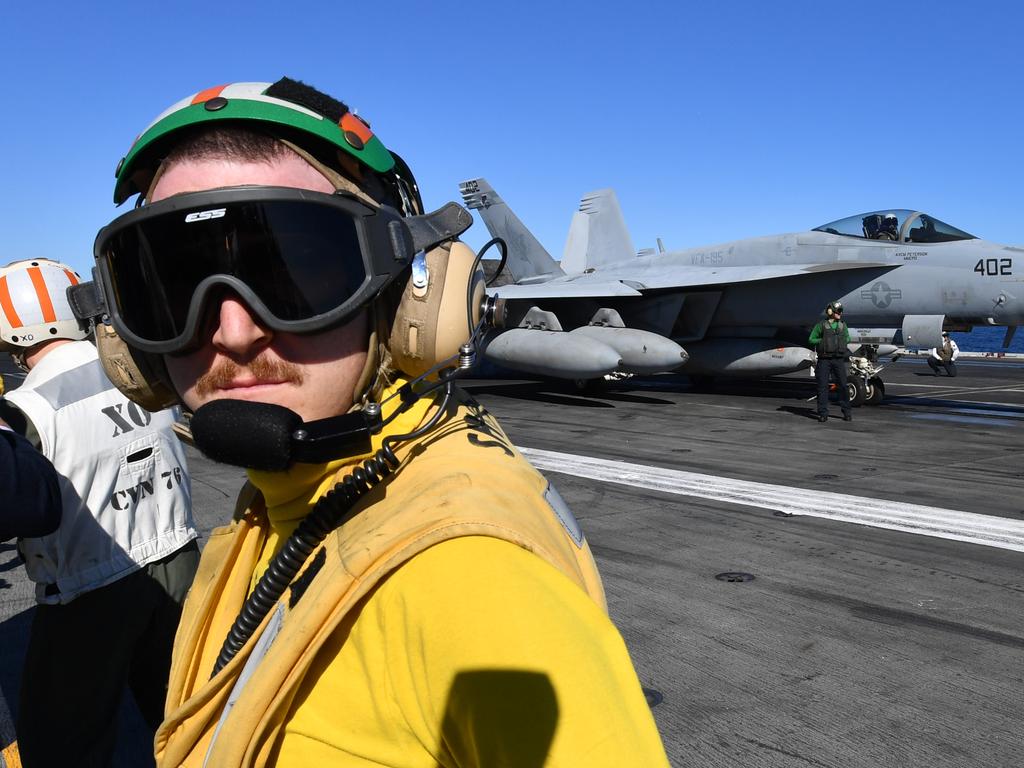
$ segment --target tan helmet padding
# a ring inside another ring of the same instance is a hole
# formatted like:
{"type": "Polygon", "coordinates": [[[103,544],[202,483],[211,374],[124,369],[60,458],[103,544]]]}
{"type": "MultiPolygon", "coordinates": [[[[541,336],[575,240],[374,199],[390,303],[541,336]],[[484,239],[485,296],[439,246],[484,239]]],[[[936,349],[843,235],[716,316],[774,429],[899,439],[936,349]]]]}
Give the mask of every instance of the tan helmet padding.
{"type": "Polygon", "coordinates": [[[426,289],[415,289],[410,276],[403,292],[392,328],[388,345],[395,368],[412,377],[421,375],[439,363],[457,354],[460,346],[469,340],[471,328],[477,324],[484,291],[484,277],[481,269],[471,272],[476,255],[463,242],[453,241],[438,246],[425,254],[428,279],[426,289]],[[473,282],[472,318],[467,316],[467,287],[473,282]]]}
{"type": "Polygon", "coordinates": [[[285,139],[277,138],[278,141],[286,146],[321,173],[337,190],[342,190],[351,194],[374,208],[379,208],[380,204],[354,182],[334,169],[324,164],[311,154],[297,145],[285,139]]]}
{"type": "Polygon", "coordinates": [[[164,383],[163,379],[153,367],[146,354],[133,351],[119,336],[112,326],[104,323],[96,323],[95,336],[99,357],[107,377],[126,397],[152,413],[177,404],[179,399],[176,393],[164,383]]]}

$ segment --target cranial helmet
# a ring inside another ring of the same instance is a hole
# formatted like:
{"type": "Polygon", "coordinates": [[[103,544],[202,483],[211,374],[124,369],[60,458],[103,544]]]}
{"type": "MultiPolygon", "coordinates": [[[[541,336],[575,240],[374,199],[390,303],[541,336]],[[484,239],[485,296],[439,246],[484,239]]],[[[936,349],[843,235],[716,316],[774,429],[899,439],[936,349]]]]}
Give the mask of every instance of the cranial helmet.
{"type": "MultiPolygon", "coordinates": [[[[159,285],[159,269],[171,270],[174,264],[153,264],[161,227],[173,227],[175,233],[220,232],[237,210],[250,221],[267,220],[255,214],[304,208],[326,218],[347,216],[357,222],[345,232],[363,257],[348,260],[365,273],[343,302],[332,308],[326,298],[318,304],[310,297],[318,290],[337,290],[341,269],[332,258],[333,280],[316,280],[317,265],[328,261],[310,261],[296,245],[294,260],[307,259],[301,266],[276,260],[274,267],[286,267],[287,277],[306,281],[297,295],[266,301],[268,289],[246,291],[244,274],[218,272],[215,265],[195,278],[194,298],[202,302],[218,283],[240,294],[261,319],[277,331],[312,333],[343,323],[363,306],[373,308],[370,355],[356,394],[364,393],[385,368],[417,377],[455,354],[479,319],[484,297],[483,273],[470,249],[456,239],[473,221],[467,211],[452,204],[425,216],[415,179],[402,159],[388,151],[368,125],[343,103],[300,82],[285,77],[275,83],[238,83],[201,90],[169,107],[142,132],[117,167],[114,200],[119,205],[135,193],[144,199],[160,177],[162,159],[178,144],[206,128],[236,125],[274,138],[303,158],[335,185],[336,195],[301,192],[271,194],[274,188],[258,188],[248,197],[244,186],[220,196],[230,202],[222,204],[214,191],[180,195],[126,214],[101,231],[96,242],[97,280],[91,296],[77,290],[72,296],[79,316],[103,316],[96,328],[97,343],[108,377],[131,399],[152,411],[179,402],[162,362],[177,341],[197,332],[196,302],[166,301],[171,292],[158,292],[157,308],[133,326],[131,319],[146,311],[145,305],[117,284],[116,269],[125,271],[124,285],[159,285]],[[146,253],[136,270],[122,254],[146,253]]],[[[243,248],[224,264],[247,260],[243,248]]],[[[208,242],[225,242],[230,238],[210,235],[208,242]]],[[[263,283],[273,285],[274,277],[265,275],[263,283]]]]}
{"type": "Polygon", "coordinates": [[[884,215],[880,229],[880,231],[886,234],[894,240],[897,239],[899,232],[899,222],[898,218],[895,214],[889,213],[884,215]]]}
{"type": "Polygon", "coordinates": [[[832,317],[836,315],[842,314],[843,310],[843,305],[838,301],[833,301],[828,304],[826,308],[826,314],[828,317],[832,317]]]}
{"type": "Polygon", "coordinates": [[[0,348],[17,355],[26,349],[47,341],[58,339],[82,340],[89,333],[79,325],[66,296],[67,288],[80,283],[80,277],[67,265],[47,259],[15,261],[0,270],[0,348]]]}

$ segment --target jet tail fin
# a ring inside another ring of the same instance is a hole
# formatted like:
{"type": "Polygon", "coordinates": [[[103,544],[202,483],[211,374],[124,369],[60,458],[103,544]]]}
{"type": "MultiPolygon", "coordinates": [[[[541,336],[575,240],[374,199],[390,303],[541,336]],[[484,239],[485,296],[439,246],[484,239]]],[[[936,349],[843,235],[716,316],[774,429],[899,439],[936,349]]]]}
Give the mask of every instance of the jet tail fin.
{"type": "Polygon", "coordinates": [[[467,207],[478,212],[492,236],[504,239],[508,247],[508,259],[506,268],[514,281],[543,276],[554,277],[565,274],[562,269],[483,177],[460,182],[460,191],[467,207]]]}
{"type": "Polygon", "coordinates": [[[613,189],[602,189],[585,194],[581,200],[578,211],[574,214],[562,259],[562,266],[568,272],[579,272],[632,258],[636,253],[615,193],[613,189]]]}

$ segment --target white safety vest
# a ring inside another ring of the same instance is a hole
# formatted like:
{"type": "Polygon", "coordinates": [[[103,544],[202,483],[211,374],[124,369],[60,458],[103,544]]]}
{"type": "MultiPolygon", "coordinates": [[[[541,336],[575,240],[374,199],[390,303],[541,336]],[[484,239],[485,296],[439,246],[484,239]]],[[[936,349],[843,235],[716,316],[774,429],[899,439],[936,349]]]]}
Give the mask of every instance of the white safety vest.
{"type": "Polygon", "coordinates": [[[29,577],[36,583],[37,601],[48,604],[67,603],[80,594],[118,580],[150,562],[166,557],[198,536],[191,514],[191,492],[184,451],[172,430],[177,408],[151,413],[126,399],[106,378],[95,347],[89,341],[74,341],[54,348],[31,369],[21,386],[4,397],[23,412],[38,432],[42,451],[58,471],[62,503],[62,521],[57,531],[45,537],[20,540],[20,547],[29,577]]]}

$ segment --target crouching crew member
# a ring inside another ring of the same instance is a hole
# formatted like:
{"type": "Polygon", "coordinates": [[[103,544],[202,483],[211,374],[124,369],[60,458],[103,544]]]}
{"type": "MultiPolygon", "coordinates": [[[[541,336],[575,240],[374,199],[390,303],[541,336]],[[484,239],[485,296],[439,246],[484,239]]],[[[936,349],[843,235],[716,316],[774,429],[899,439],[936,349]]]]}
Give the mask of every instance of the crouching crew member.
{"type": "Polygon", "coordinates": [[[958,374],[955,362],[959,355],[960,351],[956,342],[950,337],[948,332],[942,331],[942,346],[931,349],[927,362],[933,374],[937,376],[940,369],[944,369],[948,376],[954,377],[958,374]]]}

